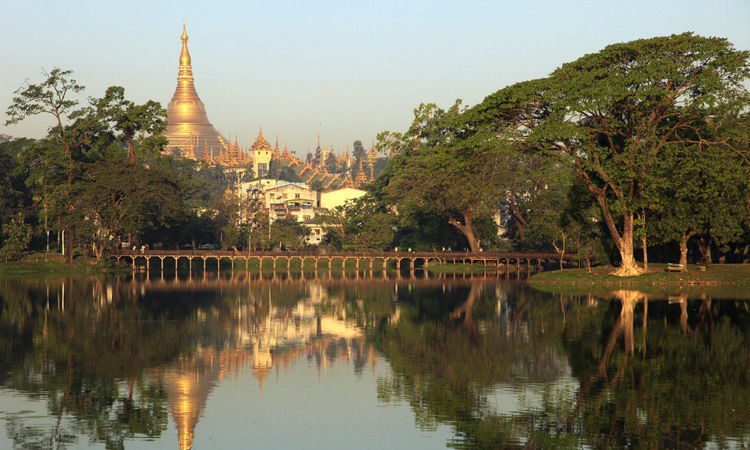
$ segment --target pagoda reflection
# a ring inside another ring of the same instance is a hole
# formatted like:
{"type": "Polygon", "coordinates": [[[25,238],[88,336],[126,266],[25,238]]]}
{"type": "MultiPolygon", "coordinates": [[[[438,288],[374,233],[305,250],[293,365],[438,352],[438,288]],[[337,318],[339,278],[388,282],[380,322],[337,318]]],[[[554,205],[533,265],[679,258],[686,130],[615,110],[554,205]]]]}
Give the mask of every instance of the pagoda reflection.
{"type": "Polygon", "coordinates": [[[184,355],[171,365],[153,372],[152,376],[161,382],[166,393],[170,412],[178,433],[178,448],[183,450],[192,448],[198,422],[207,404],[212,389],[226,377],[241,377],[249,374],[256,379],[261,392],[270,371],[285,371],[301,360],[316,366],[319,374],[326,374],[327,368],[337,362],[353,363],[355,368],[376,367],[376,351],[366,342],[362,329],[351,316],[351,303],[347,308],[343,296],[331,294],[323,285],[311,283],[300,294],[298,287],[288,292],[278,285],[259,286],[254,289],[232,291],[227,294],[229,307],[196,312],[196,319],[205,325],[207,344],[198,344],[188,355],[184,355]],[[289,297],[289,292],[297,292],[296,296],[289,297]]]}

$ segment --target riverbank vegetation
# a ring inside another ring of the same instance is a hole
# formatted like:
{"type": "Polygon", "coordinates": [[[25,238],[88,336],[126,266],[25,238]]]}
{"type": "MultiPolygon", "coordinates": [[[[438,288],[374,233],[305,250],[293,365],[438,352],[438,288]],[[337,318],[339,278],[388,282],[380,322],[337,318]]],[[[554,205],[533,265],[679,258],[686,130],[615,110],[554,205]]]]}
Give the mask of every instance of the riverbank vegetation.
{"type": "Polygon", "coordinates": [[[547,77],[515,84],[493,93],[477,106],[465,107],[459,100],[445,111],[433,104],[417,107],[412,125],[403,133],[386,132],[379,135],[379,145],[394,154],[389,172],[377,182],[385,202],[397,205],[400,227],[424,230],[422,220],[427,213],[453,228],[474,252],[483,247],[573,252],[583,259],[617,263],[616,275],[643,274],[650,250],[660,261],[675,260],[687,267],[689,246],[697,248],[700,262],[710,263],[717,254],[724,261],[740,262],[750,258],[750,185],[750,152],[748,146],[748,93],[746,87],[750,65],[748,52],[735,50],[726,39],[700,37],[688,33],[616,44],[563,65],[547,77]]]}
{"type": "MultiPolygon", "coordinates": [[[[417,106],[412,124],[403,132],[380,132],[376,147],[391,158],[383,174],[368,187],[369,194],[345,208],[318,217],[328,230],[324,248],[356,250],[489,250],[540,251],[572,254],[587,263],[614,264],[617,276],[648,273],[648,261],[699,262],[750,262],[750,100],[747,88],[750,53],[736,49],[725,39],[684,34],[614,44],[559,67],[547,77],[513,84],[487,96],[481,103],[467,108],[459,99],[445,110],[432,103],[417,106]]],[[[41,140],[20,139],[0,144],[0,185],[0,260],[16,260],[29,249],[66,248],[68,257],[83,249],[98,259],[117,246],[191,247],[210,246],[300,249],[307,229],[284,219],[271,225],[258,201],[240,205],[225,194],[232,178],[217,167],[164,154],[165,110],[153,100],[139,105],[127,99],[123,87],[109,87],[101,98],[81,99],[83,89],[68,71],[55,69],[41,82],[20,87],[7,111],[8,125],[43,113],[54,119],[48,135],[41,140]]]]}

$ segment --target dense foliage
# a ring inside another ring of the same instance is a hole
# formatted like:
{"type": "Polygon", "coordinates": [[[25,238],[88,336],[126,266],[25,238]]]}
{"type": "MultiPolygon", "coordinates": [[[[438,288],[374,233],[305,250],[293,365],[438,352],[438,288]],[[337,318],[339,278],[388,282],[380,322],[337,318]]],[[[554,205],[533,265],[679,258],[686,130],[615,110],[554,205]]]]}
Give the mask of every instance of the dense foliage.
{"type": "MultiPolygon", "coordinates": [[[[475,252],[483,247],[531,249],[577,252],[584,257],[601,256],[608,252],[619,265],[618,275],[638,274],[635,249],[640,244],[645,258],[648,247],[656,247],[665,258],[664,245],[680,243],[683,264],[687,262],[687,241],[694,237],[704,261],[710,262],[712,251],[739,261],[750,257],[746,236],[750,221],[750,151],[747,126],[750,102],[746,86],[750,69],[750,52],[736,50],[726,39],[701,37],[688,33],[616,44],[560,67],[546,78],[519,83],[497,91],[472,108],[464,108],[459,101],[446,111],[434,105],[420,105],[408,130],[402,133],[382,132],[377,145],[394,155],[389,170],[378,184],[388,202],[396,205],[400,222],[427,213],[453,226],[464,237],[464,245],[475,252]],[[494,220],[498,232],[481,238],[476,223],[481,218],[494,220]]],[[[450,242],[444,237],[437,245],[450,242]]]]}
{"type": "Polygon", "coordinates": [[[3,259],[19,259],[28,249],[59,248],[70,258],[77,252],[90,253],[100,259],[107,250],[122,245],[135,246],[160,243],[171,246],[186,245],[195,246],[218,241],[221,235],[219,224],[226,212],[224,193],[227,181],[222,171],[193,162],[164,155],[162,151],[167,141],[160,135],[164,128],[166,112],[158,103],[151,101],[138,105],[126,99],[124,88],[109,87],[102,98],[91,98],[81,107],[79,96],[84,90],[72,77],[72,72],[55,69],[40,84],[28,84],[16,91],[16,96],[7,111],[8,125],[34,115],[47,114],[56,120],[46,137],[38,140],[22,139],[1,143],[0,217],[4,231],[0,243],[3,259]]]}

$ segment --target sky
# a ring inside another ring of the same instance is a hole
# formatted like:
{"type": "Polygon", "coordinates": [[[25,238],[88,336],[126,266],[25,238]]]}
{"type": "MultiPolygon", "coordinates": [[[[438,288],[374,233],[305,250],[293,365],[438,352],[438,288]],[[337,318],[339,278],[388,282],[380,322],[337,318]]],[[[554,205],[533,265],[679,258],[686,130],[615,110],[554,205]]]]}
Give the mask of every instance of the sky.
{"type": "Polygon", "coordinates": [[[302,156],[315,146],[316,136],[339,152],[359,138],[368,146],[379,131],[407,129],[417,105],[434,102],[447,108],[458,97],[471,106],[504,86],[546,75],[565,62],[617,42],[690,31],[707,36],[727,37],[738,49],[750,50],[750,0],[512,1],[391,1],[176,1],[138,0],[122,1],[0,0],[0,134],[41,138],[52,123],[51,117],[36,117],[6,128],[4,114],[15,90],[26,81],[40,82],[42,70],[57,67],[74,70],[75,78],[87,88],[85,96],[100,97],[109,85],[123,86],[129,98],[140,103],[152,98],[166,106],[175,90],[182,22],[187,22],[196,87],[214,126],[224,135],[248,147],[261,128],[272,143],[275,137],[302,156]]]}

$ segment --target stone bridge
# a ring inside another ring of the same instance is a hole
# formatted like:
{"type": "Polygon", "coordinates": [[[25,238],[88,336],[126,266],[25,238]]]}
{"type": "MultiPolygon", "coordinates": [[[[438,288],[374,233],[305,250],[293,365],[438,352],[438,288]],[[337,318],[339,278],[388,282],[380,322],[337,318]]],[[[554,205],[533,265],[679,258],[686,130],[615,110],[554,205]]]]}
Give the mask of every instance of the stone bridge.
{"type": "Polygon", "coordinates": [[[301,269],[306,262],[311,262],[316,271],[323,262],[327,269],[331,269],[337,260],[342,268],[352,263],[357,270],[376,270],[376,265],[378,270],[428,268],[432,264],[456,264],[479,265],[488,269],[527,271],[542,270],[543,265],[548,263],[581,264],[574,254],[522,252],[481,252],[477,253],[459,252],[332,252],[328,253],[297,251],[265,251],[245,252],[226,250],[120,250],[111,255],[119,262],[129,263],[136,272],[140,267],[150,271],[154,262],[158,261],[159,270],[163,271],[166,264],[172,264],[176,270],[179,260],[188,261],[191,272],[196,265],[205,270],[210,263],[218,269],[223,261],[231,262],[232,272],[237,261],[243,261],[246,271],[251,261],[256,260],[261,268],[266,261],[272,261],[275,270],[279,261],[285,262],[288,269],[297,261],[301,269]]]}

